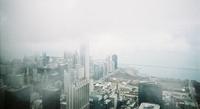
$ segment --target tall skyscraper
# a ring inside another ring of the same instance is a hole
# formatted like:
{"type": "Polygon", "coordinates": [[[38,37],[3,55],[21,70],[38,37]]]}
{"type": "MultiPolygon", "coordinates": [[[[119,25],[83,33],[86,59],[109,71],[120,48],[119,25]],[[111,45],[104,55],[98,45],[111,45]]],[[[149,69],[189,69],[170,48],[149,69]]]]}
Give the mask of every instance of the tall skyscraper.
{"type": "Polygon", "coordinates": [[[84,76],[88,81],[89,79],[89,50],[87,46],[86,45],[82,45],[80,48],[80,62],[83,67],[84,65],[84,76]]]}
{"type": "Polygon", "coordinates": [[[139,100],[139,104],[143,103],[144,102],[158,104],[161,106],[162,104],[162,90],[160,86],[160,85],[157,84],[153,82],[140,82],[139,85],[139,96],[138,94],[139,100]]]}
{"type": "Polygon", "coordinates": [[[115,54],[113,55],[112,56],[112,60],[114,69],[115,71],[118,67],[118,58],[116,54],[115,54]]]}
{"type": "Polygon", "coordinates": [[[65,72],[64,77],[64,88],[66,96],[67,108],[68,109],[88,109],[89,107],[89,81],[86,79],[78,79],[78,80],[74,78],[75,70],[73,69],[69,69],[69,71],[65,72]]]}
{"type": "MultiPolygon", "coordinates": [[[[74,55],[74,57],[72,63],[73,63],[75,67],[70,67],[64,71],[64,92],[66,96],[66,105],[67,109],[89,109],[89,58],[88,49],[84,46],[83,45],[80,49],[79,53],[79,57],[77,51],[74,55]],[[83,73],[83,77],[82,75],[83,73]]],[[[67,63],[70,64],[70,63],[71,62],[67,63]]]]}
{"type": "Polygon", "coordinates": [[[111,73],[112,71],[112,66],[111,57],[109,55],[106,59],[106,63],[107,73],[111,73]]]}
{"type": "Polygon", "coordinates": [[[48,64],[49,60],[49,56],[46,55],[46,53],[43,53],[42,56],[42,60],[43,66],[46,66],[48,64]]]}
{"type": "Polygon", "coordinates": [[[67,107],[66,105],[67,108],[65,109],[73,109],[72,106],[73,102],[71,101],[73,101],[73,97],[72,92],[73,91],[72,88],[74,78],[73,77],[73,73],[74,73],[72,69],[69,69],[67,72],[65,69],[64,76],[64,92],[66,96],[66,101],[67,107]]]}

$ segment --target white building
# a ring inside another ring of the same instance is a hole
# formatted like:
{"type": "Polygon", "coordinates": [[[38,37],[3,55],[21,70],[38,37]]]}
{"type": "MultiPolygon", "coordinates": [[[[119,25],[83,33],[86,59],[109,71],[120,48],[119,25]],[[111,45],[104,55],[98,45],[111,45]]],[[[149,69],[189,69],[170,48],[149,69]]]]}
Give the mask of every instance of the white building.
{"type": "Polygon", "coordinates": [[[160,109],[160,106],[158,104],[146,103],[141,103],[140,107],[138,108],[141,109],[160,109]]]}

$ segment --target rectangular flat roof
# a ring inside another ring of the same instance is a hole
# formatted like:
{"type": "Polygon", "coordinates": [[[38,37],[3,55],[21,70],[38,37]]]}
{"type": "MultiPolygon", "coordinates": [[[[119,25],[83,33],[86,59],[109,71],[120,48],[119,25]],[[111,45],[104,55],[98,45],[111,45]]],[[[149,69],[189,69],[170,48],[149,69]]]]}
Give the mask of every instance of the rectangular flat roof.
{"type": "Polygon", "coordinates": [[[158,104],[146,103],[141,103],[139,109],[160,109],[160,106],[158,104]]]}

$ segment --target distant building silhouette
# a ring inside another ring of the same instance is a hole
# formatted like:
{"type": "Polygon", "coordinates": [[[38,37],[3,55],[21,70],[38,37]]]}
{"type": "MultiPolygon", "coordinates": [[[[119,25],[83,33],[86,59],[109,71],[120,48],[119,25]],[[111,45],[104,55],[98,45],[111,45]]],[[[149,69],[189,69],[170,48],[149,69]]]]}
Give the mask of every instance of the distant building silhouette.
{"type": "Polygon", "coordinates": [[[112,61],[114,65],[112,66],[114,66],[114,70],[118,69],[118,57],[115,53],[113,56],[112,54],[112,61]]]}

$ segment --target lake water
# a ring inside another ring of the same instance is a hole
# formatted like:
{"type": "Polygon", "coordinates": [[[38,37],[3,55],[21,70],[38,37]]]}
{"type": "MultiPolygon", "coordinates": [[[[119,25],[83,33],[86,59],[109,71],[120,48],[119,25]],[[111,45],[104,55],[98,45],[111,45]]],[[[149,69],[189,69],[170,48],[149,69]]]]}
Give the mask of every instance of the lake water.
{"type": "Polygon", "coordinates": [[[133,68],[137,69],[139,71],[139,75],[155,76],[158,77],[170,78],[181,79],[187,79],[196,80],[200,81],[200,74],[199,70],[180,69],[176,69],[162,68],[155,68],[147,67],[133,66],[133,68]]]}
{"type": "Polygon", "coordinates": [[[190,52],[136,52],[129,56],[119,56],[119,66],[126,67],[132,67],[138,70],[141,76],[142,75],[146,75],[160,77],[168,78],[185,79],[197,80],[200,81],[200,56],[194,53],[190,52]]]}

